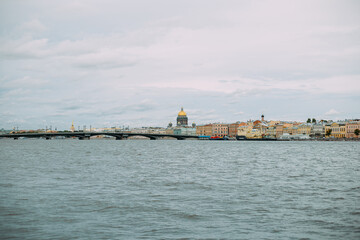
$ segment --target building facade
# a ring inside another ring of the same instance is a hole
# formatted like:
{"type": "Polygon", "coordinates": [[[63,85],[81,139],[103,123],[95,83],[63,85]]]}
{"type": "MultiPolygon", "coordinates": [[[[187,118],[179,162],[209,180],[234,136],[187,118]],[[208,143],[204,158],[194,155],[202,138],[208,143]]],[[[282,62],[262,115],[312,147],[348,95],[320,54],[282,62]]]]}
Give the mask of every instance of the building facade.
{"type": "Polygon", "coordinates": [[[214,123],[216,124],[212,124],[212,135],[210,135],[216,137],[214,136],[223,137],[228,136],[229,127],[228,124],[214,123]]]}
{"type": "Polygon", "coordinates": [[[268,127],[266,130],[266,134],[265,132],[266,137],[271,138],[275,138],[276,136],[276,128],[274,126],[270,126],[272,127],[268,127]]]}
{"type": "Polygon", "coordinates": [[[360,138],[358,137],[360,136],[355,134],[356,129],[359,129],[358,132],[360,129],[360,121],[351,121],[347,123],[346,122],[345,128],[346,126],[346,133],[345,137],[348,138],[360,138]]]}
{"type": "Polygon", "coordinates": [[[196,128],[186,127],[188,128],[184,127],[179,127],[181,128],[176,128],[173,130],[173,134],[176,135],[188,135],[195,136],[196,134],[196,128]]]}
{"type": "Polygon", "coordinates": [[[228,124],[228,137],[233,138],[235,138],[237,135],[238,127],[242,124],[238,123],[231,123],[233,124],[228,124]]]}
{"type": "Polygon", "coordinates": [[[275,127],[275,134],[276,138],[281,138],[279,137],[283,135],[283,131],[284,127],[283,124],[277,124],[275,127]]]}
{"type": "Polygon", "coordinates": [[[329,124],[325,126],[325,136],[327,138],[345,138],[346,136],[346,128],[345,123],[339,123],[336,122],[329,124]],[[329,135],[326,134],[329,131],[331,131],[331,134],[329,135]]]}
{"type": "Polygon", "coordinates": [[[212,134],[212,124],[208,124],[204,125],[196,126],[196,135],[201,136],[211,136],[212,134]]]}
{"type": "Polygon", "coordinates": [[[322,124],[314,124],[313,126],[312,124],[310,136],[313,138],[321,138],[325,137],[325,126],[322,124]]]}
{"type": "Polygon", "coordinates": [[[298,128],[298,134],[307,135],[309,135],[310,137],[311,132],[312,124],[308,123],[304,123],[302,124],[301,124],[297,126],[298,128]]]}

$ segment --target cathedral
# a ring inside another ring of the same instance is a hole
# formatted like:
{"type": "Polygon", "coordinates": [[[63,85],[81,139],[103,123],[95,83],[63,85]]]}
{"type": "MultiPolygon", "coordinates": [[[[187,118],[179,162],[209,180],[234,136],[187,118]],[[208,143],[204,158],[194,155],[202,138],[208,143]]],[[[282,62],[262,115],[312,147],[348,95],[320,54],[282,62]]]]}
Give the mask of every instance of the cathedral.
{"type": "Polygon", "coordinates": [[[186,114],[183,110],[183,107],[182,107],[180,112],[178,114],[177,121],[176,119],[177,125],[178,126],[182,126],[180,127],[187,126],[188,126],[188,118],[186,114]]]}

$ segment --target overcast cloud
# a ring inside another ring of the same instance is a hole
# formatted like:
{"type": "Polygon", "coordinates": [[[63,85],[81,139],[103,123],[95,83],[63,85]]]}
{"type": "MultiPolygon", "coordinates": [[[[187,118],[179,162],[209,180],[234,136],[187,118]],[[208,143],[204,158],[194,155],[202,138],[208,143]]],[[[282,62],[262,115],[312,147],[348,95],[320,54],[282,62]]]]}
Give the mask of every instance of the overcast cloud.
{"type": "Polygon", "coordinates": [[[16,126],[26,129],[44,128],[51,125],[60,129],[69,129],[73,119],[77,126],[90,125],[94,127],[115,126],[165,126],[170,122],[174,122],[181,105],[188,114],[189,121],[199,124],[211,122],[232,122],[258,118],[263,113],[266,119],[299,120],[305,121],[308,117],[320,119],[360,118],[360,1],[206,1],[117,1],[113,0],[97,1],[88,0],[38,1],[2,0],[0,7],[0,128],[10,129],[16,126]]]}

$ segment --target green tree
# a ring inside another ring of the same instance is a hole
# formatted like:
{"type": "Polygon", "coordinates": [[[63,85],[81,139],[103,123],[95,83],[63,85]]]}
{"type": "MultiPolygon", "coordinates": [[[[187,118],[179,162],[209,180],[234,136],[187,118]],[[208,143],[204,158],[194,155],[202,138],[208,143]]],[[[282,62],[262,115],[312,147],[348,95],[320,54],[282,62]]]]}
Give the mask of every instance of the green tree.
{"type": "Polygon", "coordinates": [[[332,129],[329,129],[327,130],[325,135],[329,137],[331,135],[332,131],[332,129]]]}
{"type": "Polygon", "coordinates": [[[312,120],[312,123],[316,123],[316,119],[314,117],[312,120]]]}
{"type": "Polygon", "coordinates": [[[358,137],[360,133],[360,130],[359,129],[355,129],[354,134],[358,137]]]}
{"type": "Polygon", "coordinates": [[[309,118],[308,117],[307,123],[311,123],[311,119],[309,118]]]}

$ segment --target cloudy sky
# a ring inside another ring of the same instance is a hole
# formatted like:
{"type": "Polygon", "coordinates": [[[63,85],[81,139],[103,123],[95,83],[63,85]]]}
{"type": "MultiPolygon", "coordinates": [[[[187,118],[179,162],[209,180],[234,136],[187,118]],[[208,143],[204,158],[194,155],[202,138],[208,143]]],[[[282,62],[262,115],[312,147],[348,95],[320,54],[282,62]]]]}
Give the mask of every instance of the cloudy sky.
{"type": "Polygon", "coordinates": [[[174,121],[182,105],[187,113],[190,121],[199,124],[214,122],[233,122],[259,118],[262,113],[266,119],[281,120],[305,120],[309,117],[320,119],[333,119],[360,118],[360,1],[329,0],[319,1],[243,1],[191,0],[187,1],[149,0],[77,0],[41,1],[1,0],[0,5],[0,128],[36,129],[51,125],[60,129],[69,129],[73,119],[76,126],[90,125],[94,127],[117,126],[164,126],[174,121]]]}

